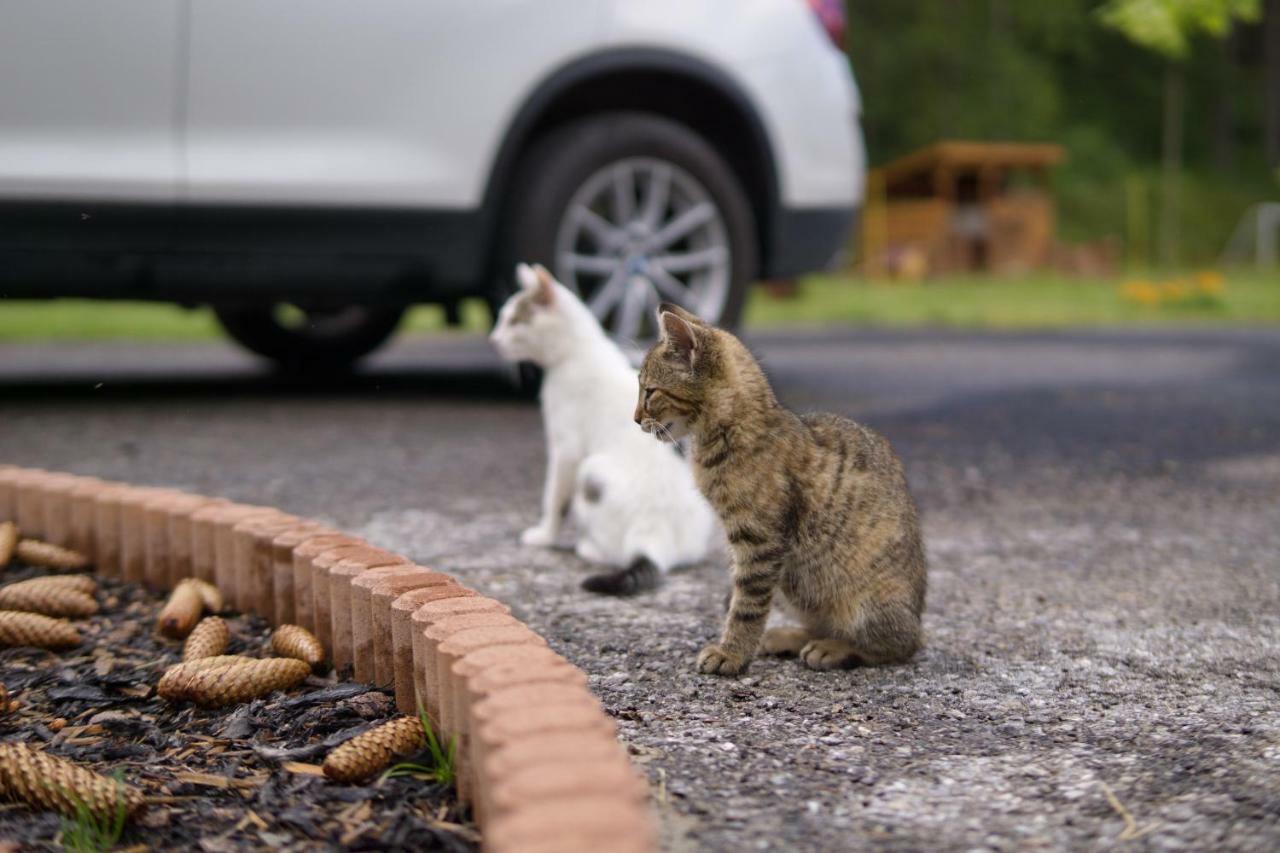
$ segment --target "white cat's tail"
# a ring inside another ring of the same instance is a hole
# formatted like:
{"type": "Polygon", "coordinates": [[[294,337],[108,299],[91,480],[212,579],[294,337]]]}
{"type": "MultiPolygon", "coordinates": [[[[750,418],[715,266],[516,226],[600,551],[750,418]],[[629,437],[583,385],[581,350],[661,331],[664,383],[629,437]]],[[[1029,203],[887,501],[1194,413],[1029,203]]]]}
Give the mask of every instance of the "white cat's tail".
{"type": "Polygon", "coordinates": [[[585,558],[614,568],[589,576],[582,585],[587,591],[616,596],[632,595],[656,588],[662,575],[679,561],[670,541],[670,532],[646,516],[654,511],[653,507],[636,504],[635,472],[620,464],[618,454],[597,453],[590,456],[580,465],[574,505],[574,515],[583,532],[577,553],[585,558]]]}
{"type": "Polygon", "coordinates": [[[583,590],[605,595],[628,596],[654,589],[658,584],[660,573],[656,565],[646,557],[639,557],[628,568],[591,575],[582,582],[583,590]]]}

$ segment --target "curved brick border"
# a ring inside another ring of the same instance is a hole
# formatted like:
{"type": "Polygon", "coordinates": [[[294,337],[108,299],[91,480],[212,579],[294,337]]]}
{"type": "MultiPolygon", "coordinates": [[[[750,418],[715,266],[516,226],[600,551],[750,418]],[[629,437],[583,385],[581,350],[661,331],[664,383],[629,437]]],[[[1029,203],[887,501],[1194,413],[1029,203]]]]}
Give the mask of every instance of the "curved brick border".
{"type": "Polygon", "coordinates": [[[586,686],[585,674],[549,648],[544,639],[511,615],[508,607],[465,587],[458,580],[315,522],[266,507],[43,470],[0,465],[0,520],[15,519],[24,534],[82,551],[102,575],[142,583],[162,592],[189,575],[215,581],[232,607],[259,615],[274,624],[292,621],[318,633],[337,665],[359,681],[394,690],[401,711],[422,705],[443,737],[458,739],[458,796],[470,803],[484,834],[484,848],[495,853],[510,851],[655,851],[655,826],[647,805],[647,788],[616,738],[616,727],[586,686]]]}

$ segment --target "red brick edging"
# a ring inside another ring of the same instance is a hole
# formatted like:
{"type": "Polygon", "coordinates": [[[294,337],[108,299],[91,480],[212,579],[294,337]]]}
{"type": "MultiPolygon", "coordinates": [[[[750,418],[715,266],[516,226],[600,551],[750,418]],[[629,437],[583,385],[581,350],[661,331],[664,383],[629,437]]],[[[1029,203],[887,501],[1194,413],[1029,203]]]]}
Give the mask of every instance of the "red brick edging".
{"type": "Polygon", "coordinates": [[[459,796],[471,804],[489,852],[554,850],[559,853],[656,850],[657,842],[645,786],[616,737],[615,725],[586,686],[586,674],[549,648],[543,638],[511,615],[508,607],[471,590],[457,580],[315,522],[271,508],[42,470],[0,465],[0,520],[15,520],[24,535],[80,550],[104,576],[142,583],[162,592],[190,575],[216,582],[230,606],[277,624],[293,622],[316,632],[334,661],[360,681],[395,690],[397,706],[407,712],[421,703],[442,737],[457,739],[459,796]]]}

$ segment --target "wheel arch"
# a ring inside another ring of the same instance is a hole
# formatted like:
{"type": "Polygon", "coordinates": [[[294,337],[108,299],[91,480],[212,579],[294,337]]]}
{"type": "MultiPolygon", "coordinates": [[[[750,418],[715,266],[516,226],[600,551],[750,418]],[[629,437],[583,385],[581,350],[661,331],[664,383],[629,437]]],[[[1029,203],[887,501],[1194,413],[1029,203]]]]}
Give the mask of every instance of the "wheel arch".
{"type": "MultiPolygon", "coordinates": [[[[509,124],[491,170],[484,196],[484,209],[492,213],[488,243],[496,246],[511,203],[508,193],[525,153],[540,137],[567,122],[599,112],[621,110],[646,112],[680,122],[703,137],[722,155],[742,185],[753,210],[761,271],[769,268],[769,253],[779,196],[778,177],[772,147],[759,115],[748,96],[725,72],[686,54],[655,48],[624,48],[607,50],[580,58],[551,72],[536,87],[509,124]]],[[[503,271],[489,269],[489,280],[503,271]]]]}

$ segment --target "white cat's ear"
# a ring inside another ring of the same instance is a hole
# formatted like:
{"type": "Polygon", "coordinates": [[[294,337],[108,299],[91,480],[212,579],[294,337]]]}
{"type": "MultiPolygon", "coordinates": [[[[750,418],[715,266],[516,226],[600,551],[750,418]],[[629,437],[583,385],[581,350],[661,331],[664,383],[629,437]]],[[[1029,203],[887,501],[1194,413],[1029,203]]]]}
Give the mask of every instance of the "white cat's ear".
{"type": "Polygon", "coordinates": [[[516,274],[516,280],[522,289],[532,289],[538,285],[538,278],[534,268],[527,264],[523,263],[518,263],[515,270],[516,274]]]}
{"type": "Polygon", "coordinates": [[[692,325],[677,314],[667,311],[660,311],[658,319],[662,340],[668,344],[680,357],[689,368],[693,367],[698,355],[698,341],[696,331],[692,325]]]}
{"type": "Polygon", "coordinates": [[[534,300],[539,304],[546,306],[553,304],[555,297],[555,279],[546,268],[539,264],[535,264],[532,269],[535,281],[536,290],[534,300]]]}

